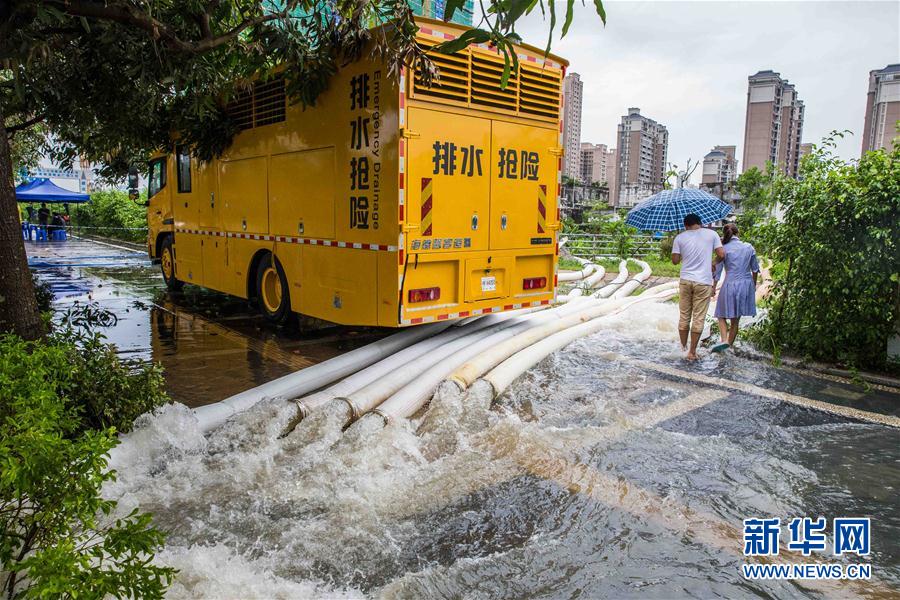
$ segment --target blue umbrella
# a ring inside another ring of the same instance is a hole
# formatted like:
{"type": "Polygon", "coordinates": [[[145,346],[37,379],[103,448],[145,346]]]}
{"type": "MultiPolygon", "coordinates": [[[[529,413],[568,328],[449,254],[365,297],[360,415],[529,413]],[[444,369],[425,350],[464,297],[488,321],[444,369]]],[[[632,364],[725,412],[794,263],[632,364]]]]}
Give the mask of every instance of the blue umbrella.
{"type": "Polygon", "coordinates": [[[724,218],[732,211],[732,207],[717,197],[701,190],[679,188],[660,192],[648,198],[629,211],[625,223],[645,231],[671,231],[684,229],[683,221],[685,214],[694,213],[700,217],[702,224],[708,224],[724,218]]]}

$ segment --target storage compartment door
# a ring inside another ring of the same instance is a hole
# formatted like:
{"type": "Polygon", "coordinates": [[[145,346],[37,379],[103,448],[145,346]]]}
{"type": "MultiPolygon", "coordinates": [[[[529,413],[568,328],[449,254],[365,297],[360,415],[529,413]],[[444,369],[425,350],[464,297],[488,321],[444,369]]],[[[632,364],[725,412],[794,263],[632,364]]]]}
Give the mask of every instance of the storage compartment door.
{"type": "Polygon", "coordinates": [[[409,252],[447,252],[465,250],[483,250],[488,248],[489,185],[490,121],[486,119],[412,107],[409,111],[408,168],[408,181],[406,187],[407,224],[419,226],[409,232],[407,248],[409,252]]]}
{"type": "Polygon", "coordinates": [[[558,159],[552,152],[557,145],[557,131],[553,129],[495,121],[492,126],[491,187],[490,249],[510,249],[529,248],[553,244],[553,228],[556,224],[556,203],[558,159]]]}

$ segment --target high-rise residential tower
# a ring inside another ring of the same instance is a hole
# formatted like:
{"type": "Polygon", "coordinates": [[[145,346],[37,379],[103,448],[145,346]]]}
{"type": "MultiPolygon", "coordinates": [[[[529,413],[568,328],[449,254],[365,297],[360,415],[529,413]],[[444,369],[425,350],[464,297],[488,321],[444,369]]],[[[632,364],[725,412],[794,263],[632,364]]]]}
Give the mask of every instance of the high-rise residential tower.
{"type": "Polygon", "coordinates": [[[790,177],[796,177],[799,163],[799,155],[804,117],[804,105],[797,95],[795,87],[777,73],[767,69],[749,77],[748,98],[746,117],[743,162],[744,171],[756,167],[764,171],[767,163],[771,161],[780,172],[790,177]]]}
{"type": "Polygon", "coordinates": [[[610,183],[610,174],[615,172],[615,149],[611,150],[604,144],[581,143],[581,160],[579,181],[584,184],[589,185],[593,183],[610,183]]]}
{"type": "Polygon", "coordinates": [[[723,187],[736,179],[737,173],[736,146],[719,146],[717,145],[704,157],[701,182],[701,186],[710,189],[717,189],[717,187],[723,187]]]}
{"type": "Polygon", "coordinates": [[[862,155],[868,151],[883,148],[890,151],[894,148],[893,140],[898,134],[896,127],[897,122],[900,118],[900,64],[891,64],[883,69],[870,71],[864,126],[862,138],[862,155]]]}
{"type": "Polygon", "coordinates": [[[622,116],[621,122],[618,126],[618,139],[616,165],[616,186],[612,201],[614,206],[633,206],[649,196],[663,189],[667,156],[668,134],[665,126],[640,114],[640,108],[629,108],[627,115],[622,116]]]}
{"type": "Polygon", "coordinates": [[[577,73],[571,72],[564,79],[564,96],[563,129],[564,153],[562,175],[578,181],[580,175],[580,169],[581,147],[580,149],[583,83],[577,73]]]}

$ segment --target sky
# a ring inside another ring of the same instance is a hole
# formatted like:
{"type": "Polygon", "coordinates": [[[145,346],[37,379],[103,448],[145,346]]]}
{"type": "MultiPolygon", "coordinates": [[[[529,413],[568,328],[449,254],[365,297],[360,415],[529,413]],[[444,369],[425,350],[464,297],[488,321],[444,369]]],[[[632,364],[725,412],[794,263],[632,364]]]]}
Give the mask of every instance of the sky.
{"type": "MultiPolygon", "coordinates": [[[[831,131],[848,129],[855,134],[838,143],[837,154],[846,159],[859,158],[869,71],[900,62],[900,2],[826,1],[606,1],[607,23],[605,29],[588,1],[588,9],[577,4],[574,21],[566,37],[553,43],[552,52],[570,61],[569,72],[578,72],[584,84],[581,141],[615,146],[617,125],[629,106],[640,107],[641,113],[667,126],[669,133],[668,160],[683,169],[688,158],[698,161],[715,145],[737,145],[737,158],[742,159],[748,75],[771,68],[795,85],[806,111],[802,142],[817,142],[831,131]]],[[[537,10],[516,26],[524,41],[544,47],[548,25],[537,10]]],[[[699,182],[701,169],[696,170],[691,181],[699,182]]],[[[566,3],[556,3],[561,15],[566,3]]]]}

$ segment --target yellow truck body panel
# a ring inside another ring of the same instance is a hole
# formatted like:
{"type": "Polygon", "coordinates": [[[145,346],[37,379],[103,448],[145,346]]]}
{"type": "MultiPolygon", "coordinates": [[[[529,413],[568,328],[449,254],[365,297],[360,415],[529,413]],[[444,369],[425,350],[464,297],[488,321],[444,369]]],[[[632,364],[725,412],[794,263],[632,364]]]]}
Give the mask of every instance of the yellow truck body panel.
{"type": "MultiPolygon", "coordinates": [[[[242,128],[225,154],[209,163],[199,162],[181,147],[157,159],[163,172],[148,206],[150,256],[158,258],[166,236],[172,236],[176,279],[243,297],[257,295],[258,264],[270,253],[284,271],[291,311],[337,323],[397,327],[550,303],[555,294],[560,170],[563,61],[526,46],[517,49],[521,67],[501,90],[502,57],[488,47],[475,46],[453,55],[432,54],[442,76],[428,87],[418,76],[403,73],[398,80],[390,76],[387,65],[372,57],[343,67],[314,107],[288,104],[280,77],[258,82],[227,106],[242,128]]],[[[464,28],[420,18],[419,42],[426,48],[461,34],[464,28]]]]}

